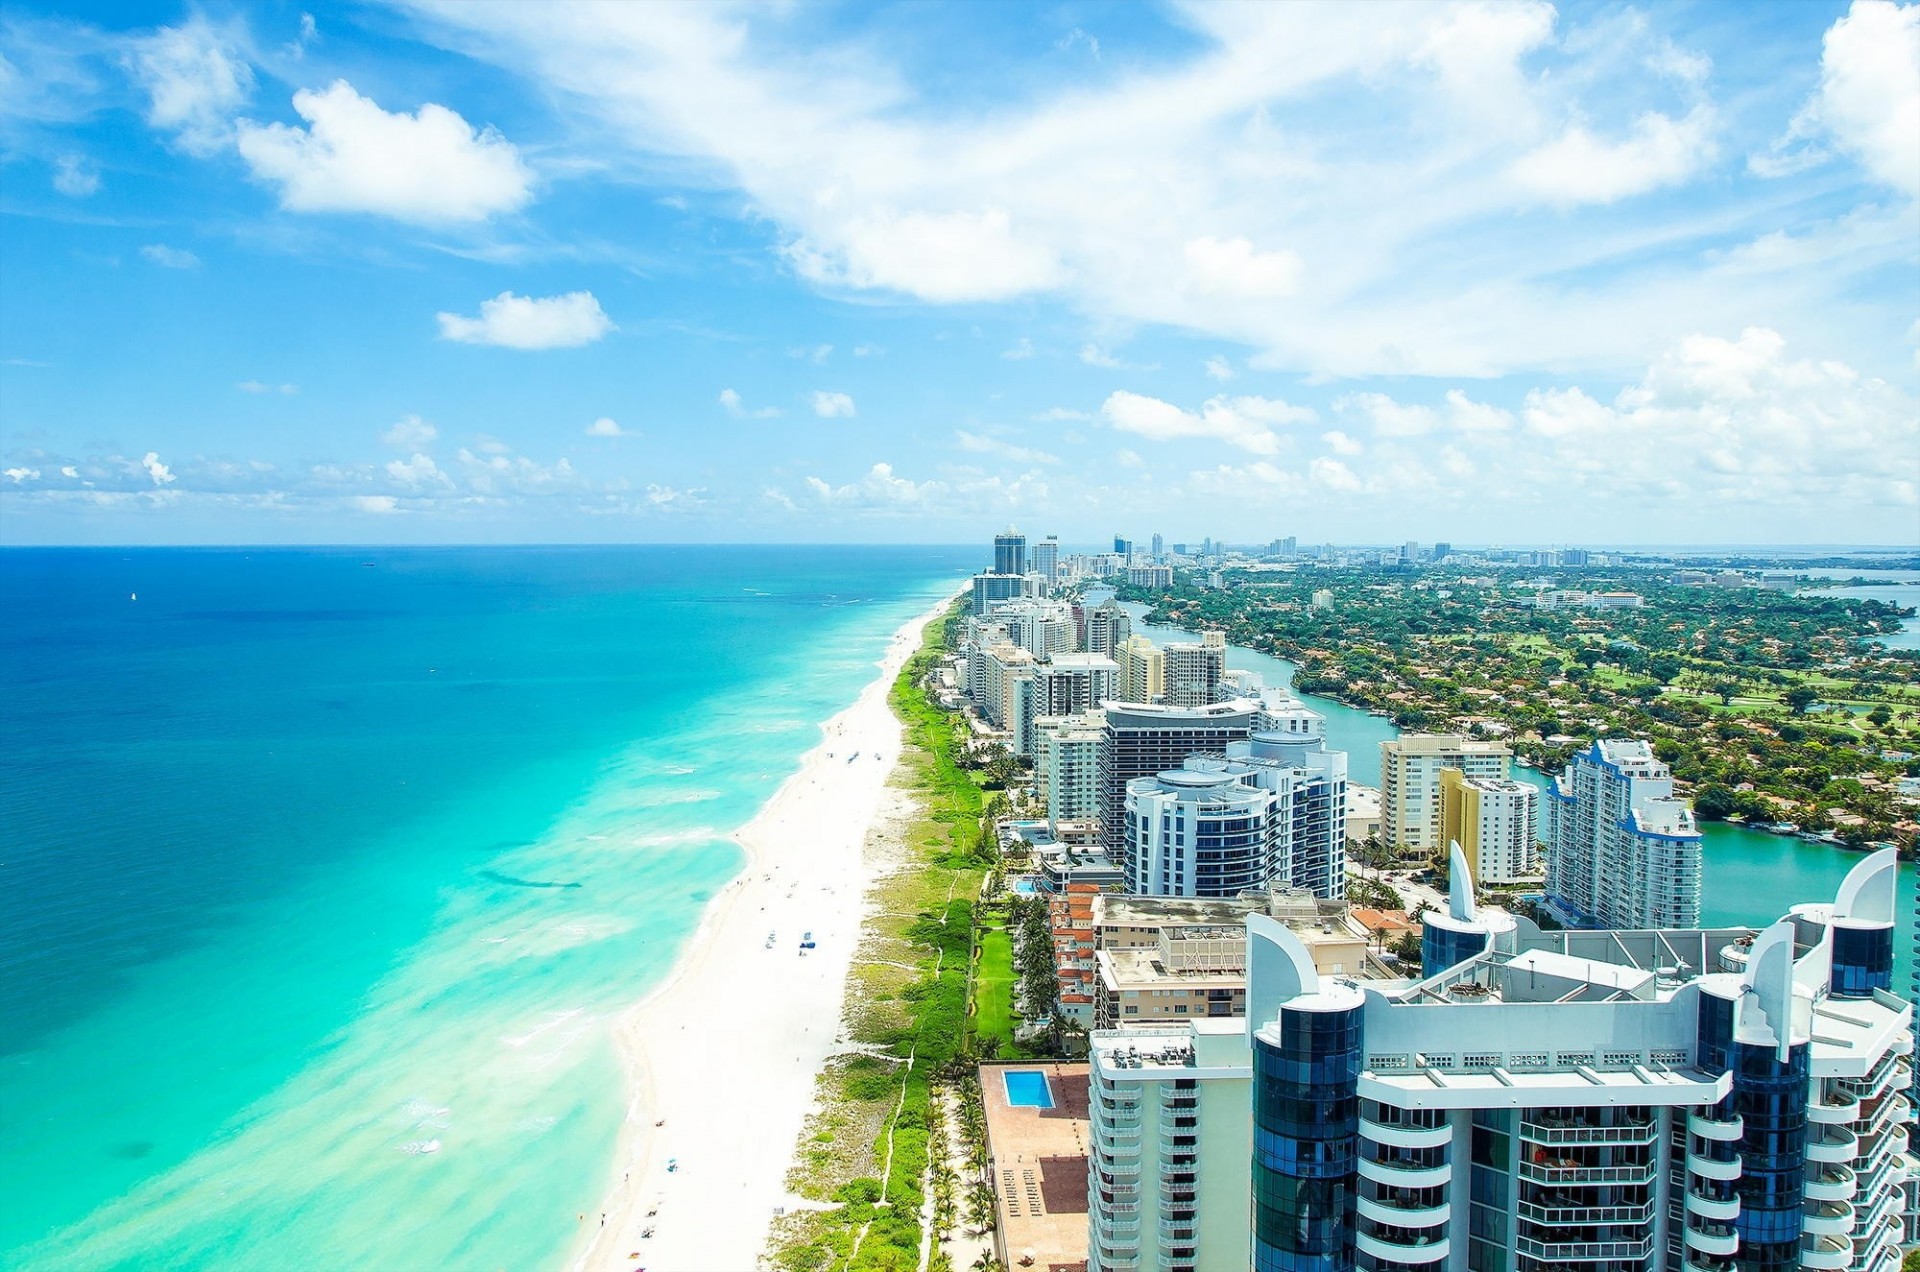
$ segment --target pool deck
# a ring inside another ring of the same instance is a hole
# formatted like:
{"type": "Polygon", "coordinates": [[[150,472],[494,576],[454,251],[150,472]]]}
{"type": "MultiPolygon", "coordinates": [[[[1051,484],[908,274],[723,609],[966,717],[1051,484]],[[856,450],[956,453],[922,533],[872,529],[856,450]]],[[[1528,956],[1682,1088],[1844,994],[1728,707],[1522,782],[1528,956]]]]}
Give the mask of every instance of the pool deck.
{"type": "Polygon", "coordinates": [[[1087,1256],[1088,1065],[1039,1061],[981,1066],[979,1074],[986,1119],[990,1172],[996,1206],[995,1252],[1003,1267],[1041,1272],[1085,1272],[1087,1256]],[[1053,1108],[1009,1105],[1004,1077],[1006,1071],[1038,1071],[1046,1076],[1054,1101],[1053,1108]]]}

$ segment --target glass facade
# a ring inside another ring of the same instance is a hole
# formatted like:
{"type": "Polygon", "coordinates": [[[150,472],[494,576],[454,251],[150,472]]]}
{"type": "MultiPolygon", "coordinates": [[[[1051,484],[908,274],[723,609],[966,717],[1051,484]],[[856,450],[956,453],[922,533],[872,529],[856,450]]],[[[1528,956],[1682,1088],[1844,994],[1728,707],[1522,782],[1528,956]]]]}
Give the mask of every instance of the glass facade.
{"type": "Polygon", "coordinates": [[[1429,919],[1423,928],[1422,945],[1422,976],[1431,977],[1484,952],[1489,940],[1489,934],[1483,930],[1457,931],[1443,927],[1429,919]]]}
{"type": "Polygon", "coordinates": [[[1735,1222],[1741,1245],[1738,1262],[1743,1272],[1781,1272],[1799,1267],[1809,1089],[1809,1047],[1804,1044],[1792,1047],[1787,1062],[1779,1061],[1775,1047],[1735,1043],[1733,1049],[1733,1109],[1744,1118],[1744,1131],[1738,1145],[1743,1171],[1735,1186],[1742,1206],[1735,1222]]]}
{"type": "Polygon", "coordinates": [[[1256,1036],[1254,1048],[1254,1272],[1350,1272],[1354,1267],[1354,1209],[1358,1128],[1357,1082],[1362,1062],[1362,1010],[1357,1006],[1348,1010],[1316,1012],[1283,1007],[1279,1014],[1279,1046],[1256,1036]]]}
{"type": "Polygon", "coordinates": [[[1833,957],[1830,986],[1832,994],[1849,997],[1871,997],[1874,988],[1892,991],[1893,951],[1893,927],[1856,928],[1835,926],[1833,930],[1833,957]]]}

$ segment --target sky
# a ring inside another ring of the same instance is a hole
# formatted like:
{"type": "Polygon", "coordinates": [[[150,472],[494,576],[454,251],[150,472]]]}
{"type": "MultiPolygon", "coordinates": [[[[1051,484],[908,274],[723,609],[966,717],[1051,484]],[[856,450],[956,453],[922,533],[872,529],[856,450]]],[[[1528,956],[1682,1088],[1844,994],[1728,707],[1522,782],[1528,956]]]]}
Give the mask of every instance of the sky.
{"type": "Polygon", "coordinates": [[[1169,540],[1512,543],[1920,543],[1920,3],[1414,4],[509,4],[440,0],[323,6],[11,3],[0,14],[0,543],[971,541],[1009,523],[1072,543],[1164,532],[1169,540]]]}

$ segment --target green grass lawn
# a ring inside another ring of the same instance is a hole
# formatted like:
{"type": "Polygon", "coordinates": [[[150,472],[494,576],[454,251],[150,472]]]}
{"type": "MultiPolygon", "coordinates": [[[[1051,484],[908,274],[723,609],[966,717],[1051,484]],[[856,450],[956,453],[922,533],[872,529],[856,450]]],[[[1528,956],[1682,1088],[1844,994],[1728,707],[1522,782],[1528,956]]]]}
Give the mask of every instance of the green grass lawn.
{"type": "Polygon", "coordinates": [[[1012,940],[1001,919],[997,918],[982,928],[980,961],[975,973],[973,1026],[975,1034],[982,1044],[996,1039],[1004,1050],[1012,1047],[1014,1026],[1013,999],[1015,981],[1012,940]]]}

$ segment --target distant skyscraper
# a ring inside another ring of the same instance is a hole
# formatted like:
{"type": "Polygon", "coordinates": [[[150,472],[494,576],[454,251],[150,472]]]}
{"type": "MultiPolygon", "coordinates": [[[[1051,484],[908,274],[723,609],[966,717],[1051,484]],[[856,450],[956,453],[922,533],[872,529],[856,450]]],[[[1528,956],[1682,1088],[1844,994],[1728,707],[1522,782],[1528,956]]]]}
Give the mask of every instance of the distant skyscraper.
{"type": "Polygon", "coordinates": [[[1164,555],[1164,539],[1160,532],[1155,532],[1151,539],[1151,548],[1152,556],[1157,560],[1164,555]]]}
{"type": "Polygon", "coordinates": [[[1113,540],[1113,551],[1115,555],[1121,557],[1123,561],[1130,560],[1133,550],[1133,545],[1131,540],[1120,535],[1116,534],[1113,540]]]}
{"type": "Polygon", "coordinates": [[[994,541],[994,566],[993,573],[1005,575],[1023,575],[1028,571],[1026,536],[1009,527],[1008,531],[996,535],[994,541]]]}
{"type": "Polygon", "coordinates": [[[1020,574],[983,573],[972,576],[972,612],[975,617],[986,617],[998,603],[1027,596],[1031,589],[1031,581],[1027,576],[1020,574]]]}
{"type": "Polygon", "coordinates": [[[1126,702],[1141,703],[1154,703],[1164,695],[1164,655],[1146,636],[1134,635],[1122,640],[1113,654],[1120,667],[1120,680],[1117,696],[1126,702]]]}
{"type": "Polygon", "coordinates": [[[1056,536],[1050,535],[1046,538],[1034,544],[1031,550],[1031,571],[1038,575],[1050,586],[1059,581],[1059,542],[1056,536]]]}
{"type": "Polygon", "coordinates": [[[1226,644],[1224,634],[1217,631],[1203,632],[1201,641],[1196,643],[1170,643],[1165,648],[1165,699],[1171,706],[1200,707],[1220,700],[1223,695],[1226,644]]]}
{"type": "Polygon", "coordinates": [[[1432,550],[1431,560],[1435,562],[1443,561],[1451,554],[1451,544],[1444,542],[1437,542],[1432,550]]]}
{"type": "Polygon", "coordinates": [[[1109,601],[1084,612],[1085,627],[1084,647],[1087,652],[1116,657],[1119,648],[1131,636],[1131,617],[1118,605],[1109,601]]]}
{"type": "Polygon", "coordinates": [[[1561,552],[1561,563],[1566,566],[1585,566],[1589,563],[1590,555],[1585,549],[1566,549],[1561,552]]]}
{"type": "Polygon", "coordinates": [[[1689,802],[1674,795],[1672,774],[1644,740],[1608,738],[1575,755],[1549,793],[1547,842],[1551,848],[1546,889],[1549,902],[1575,924],[1588,927],[1631,928],[1691,927],[1699,921],[1702,839],[1689,802]]]}

